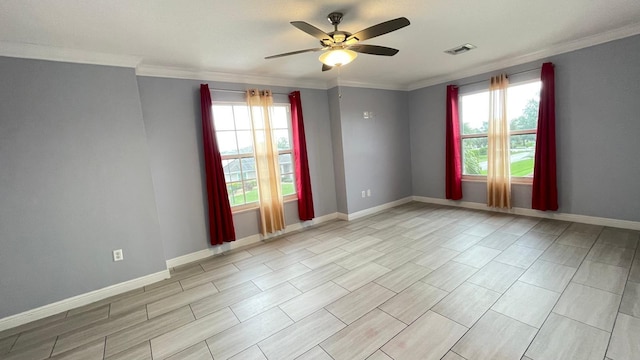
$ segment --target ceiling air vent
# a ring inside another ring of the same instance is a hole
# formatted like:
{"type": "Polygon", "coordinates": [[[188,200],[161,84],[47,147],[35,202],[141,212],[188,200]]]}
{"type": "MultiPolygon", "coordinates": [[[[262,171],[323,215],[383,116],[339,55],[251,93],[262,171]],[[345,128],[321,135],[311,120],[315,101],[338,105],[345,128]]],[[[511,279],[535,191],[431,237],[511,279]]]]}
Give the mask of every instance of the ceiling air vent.
{"type": "Polygon", "coordinates": [[[473,45],[468,43],[445,51],[444,52],[449,54],[452,55],[457,55],[471,50],[476,48],[477,47],[473,45]]]}

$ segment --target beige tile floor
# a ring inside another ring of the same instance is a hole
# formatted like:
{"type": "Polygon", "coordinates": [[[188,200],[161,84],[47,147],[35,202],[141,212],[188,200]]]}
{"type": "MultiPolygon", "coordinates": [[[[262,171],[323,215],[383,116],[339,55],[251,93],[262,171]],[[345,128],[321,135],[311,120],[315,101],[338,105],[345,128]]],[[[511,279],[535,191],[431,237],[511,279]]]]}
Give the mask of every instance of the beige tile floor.
{"type": "Polygon", "coordinates": [[[416,203],[409,203],[353,222],[336,221],[171,270],[170,279],[108,299],[12,329],[0,332],[0,359],[175,359],[484,359],[640,359],[640,262],[639,233],[635,231],[416,203]]]}

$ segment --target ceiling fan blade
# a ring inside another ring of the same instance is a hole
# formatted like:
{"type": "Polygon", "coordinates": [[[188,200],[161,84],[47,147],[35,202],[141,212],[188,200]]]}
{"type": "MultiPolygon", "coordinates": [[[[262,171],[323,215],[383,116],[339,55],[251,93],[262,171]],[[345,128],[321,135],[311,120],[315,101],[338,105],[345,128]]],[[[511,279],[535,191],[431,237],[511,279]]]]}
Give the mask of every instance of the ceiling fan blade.
{"type": "Polygon", "coordinates": [[[359,53],[387,56],[393,56],[400,51],[397,49],[381,46],[373,45],[361,44],[359,45],[353,45],[347,48],[359,53]]]}
{"type": "Polygon", "coordinates": [[[410,23],[408,19],[404,17],[401,17],[396,19],[391,20],[375,25],[360,31],[348,37],[346,40],[357,39],[358,41],[362,41],[388,33],[399,29],[409,25],[410,23]]]}
{"type": "Polygon", "coordinates": [[[269,59],[281,57],[298,54],[302,53],[311,52],[321,51],[326,49],[328,48],[314,48],[310,49],[301,50],[290,52],[265,57],[265,59],[269,59]]]}
{"type": "Polygon", "coordinates": [[[324,43],[326,41],[333,43],[333,38],[329,35],[316,27],[306,22],[302,21],[292,21],[291,24],[300,30],[301,30],[320,40],[324,43]]]}
{"type": "Polygon", "coordinates": [[[323,72],[326,71],[330,70],[334,67],[329,66],[325,64],[322,65],[322,70],[323,72]]]}

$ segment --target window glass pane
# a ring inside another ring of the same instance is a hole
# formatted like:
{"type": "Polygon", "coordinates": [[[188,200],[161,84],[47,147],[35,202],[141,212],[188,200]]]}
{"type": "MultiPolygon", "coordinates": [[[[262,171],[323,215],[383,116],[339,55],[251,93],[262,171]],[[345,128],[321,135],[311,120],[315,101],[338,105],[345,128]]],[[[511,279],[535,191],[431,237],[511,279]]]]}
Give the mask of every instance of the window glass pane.
{"type": "Polygon", "coordinates": [[[256,144],[264,144],[266,140],[265,137],[265,131],[263,130],[254,130],[254,138],[256,142],[256,144]]]}
{"type": "Polygon", "coordinates": [[[528,177],[533,176],[536,135],[532,134],[528,134],[524,135],[514,135],[510,136],[510,166],[511,176],[516,177],[528,177]]]}
{"type": "Polygon", "coordinates": [[[253,203],[258,201],[259,199],[259,194],[258,190],[257,181],[255,180],[244,181],[244,191],[246,202],[247,203],[253,203]]]}
{"type": "Polygon", "coordinates": [[[293,171],[292,162],[292,158],[291,154],[281,154],[280,156],[279,154],[280,173],[283,174],[288,173],[292,173],[293,171]]]}
{"type": "Polygon", "coordinates": [[[218,143],[219,150],[222,155],[230,155],[237,154],[238,152],[236,140],[236,136],[234,131],[216,131],[216,135],[218,143]]]}
{"type": "Polygon", "coordinates": [[[460,113],[462,124],[462,134],[470,134],[487,133],[488,129],[489,105],[489,92],[487,91],[468,95],[465,95],[460,98],[460,103],[461,113],[460,113]]]}
{"type": "Polygon", "coordinates": [[[225,178],[225,182],[231,182],[230,167],[230,163],[234,160],[222,160],[222,164],[224,176],[225,178]]]}
{"type": "Polygon", "coordinates": [[[228,174],[229,180],[227,180],[233,182],[237,181],[241,181],[242,180],[240,164],[240,159],[229,159],[225,169],[225,174],[228,174]]]}
{"type": "Polygon", "coordinates": [[[296,193],[295,186],[295,182],[293,174],[285,174],[281,175],[281,180],[282,192],[283,196],[291,195],[296,193]]]}
{"type": "Polygon", "coordinates": [[[274,141],[276,142],[278,150],[287,150],[291,149],[291,142],[289,138],[289,131],[285,129],[286,130],[275,130],[273,131],[274,137],[274,141]]]}
{"type": "Polygon", "coordinates": [[[256,179],[256,173],[255,158],[243,158],[242,161],[242,169],[243,175],[245,180],[250,179],[256,179]]]}
{"type": "Polygon", "coordinates": [[[251,109],[251,115],[253,116],[252,121],[254,129],[264,129],[264,126],[263,111],[262,107],[257,106],[253,106],[251,109]]]}
{"type": "Polygon", "coordinates": [[[487,175],[487,161],[488,139],[484,136],[483,138],[463,139],[462,144],[463,170],[464,175],[487,175]]]}
{"type": "Polygon", "coordinates": [[[241,205],[245,203],[244,196],[244,192],[242,189],[242,182],[233,182],[227,184],[227,188],[230,204],[232,206],[241,205]]]}
{"type": "Polygon", "coordinates": [[[541,82],[537,81],[536,82],[526,83],[521,85],[509,86],[507,96],[507,114],[510,125],[510,130],[522,130],[537,129],[537,124],[539,101],[541,82]]]}
{"type": "Polygon", "coordinates": [[[215,130],[217,131],[222,130],[234,130],[234,119],[231,105],[213,105],[213,114],[215,130]]]}
{"type": "Polygon", "coordinates": [[[234,112],[236,129],[241,130],[251,130],[251,121],[249,116],[248,107],[243,105],[237,105],[232,107],[234,112]]]}
{"type": "Polygon", "coordinates": [[[243,154],[253,154],[253,139],[251,131],[237,131],[238,153],[243,154]]]}
{"type": "Polygon", "coordinates": [[[283,106],[275,106],[273,110],[272,117],[273,115],[272,122],[272,128],[277,129],[275,128],[282,129],[286,129],[288,128],[288,124],[287,107],[283,106]]]}

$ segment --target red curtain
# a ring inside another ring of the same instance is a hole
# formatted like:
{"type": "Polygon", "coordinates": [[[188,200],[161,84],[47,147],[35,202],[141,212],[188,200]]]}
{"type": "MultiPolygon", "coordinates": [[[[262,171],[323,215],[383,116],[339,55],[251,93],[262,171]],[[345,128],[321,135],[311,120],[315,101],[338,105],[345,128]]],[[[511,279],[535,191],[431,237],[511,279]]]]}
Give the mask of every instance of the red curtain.
{"type": "Polygon", "coordinates": [[[314,209],[312,195],[311,183],[310,179],[303,119],[301,100],[299,91],[293,91],[289,96],[291,108],[293,143],[296,183],[296,187],[298,198],[298,205],[299,219],[303,221],[314,219],[314,209]]]}
{"type": "Polygon", "coordinates": [[[213,121],[212,108],[212,101],[208,85],[202,83],[200,88],[203,136],[203,142],[205,161],[206,179],[208,199],[210,241],[212,245],[217,245],[235,240],[235,232],[231,210],[222,166],[222,162],[217,143],[213,121]]]}
{"type": "Polygon", "coordinates": [[[447,85],[446,122],[446,199],[457,200],[462,199],[462,162],[460,149],[461,143],[459,120],[458,113],[458,88],[453,85],[447,85]]]}
{"type": "Polygon", "coordinates": [[[541,74],[542,87],[540,97],[537,133],[535,155],[534,173],[532,191],[532,209],[542,210],[543,211],[550,210],[554,211],[558,210],[557,189],[556,164],[555,110],[555,97],[554,68],[552,63],[548,62],[543,64],[541,74]]]}

